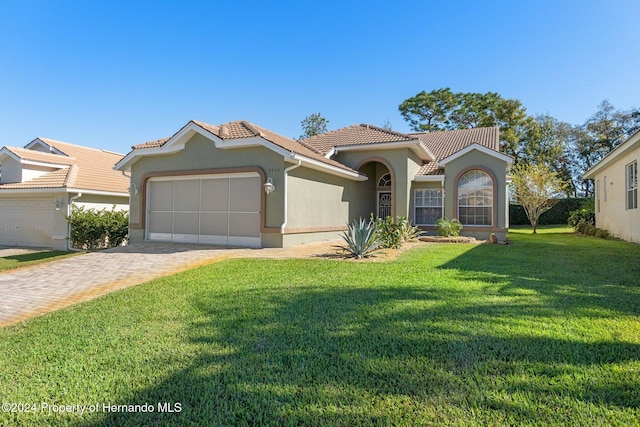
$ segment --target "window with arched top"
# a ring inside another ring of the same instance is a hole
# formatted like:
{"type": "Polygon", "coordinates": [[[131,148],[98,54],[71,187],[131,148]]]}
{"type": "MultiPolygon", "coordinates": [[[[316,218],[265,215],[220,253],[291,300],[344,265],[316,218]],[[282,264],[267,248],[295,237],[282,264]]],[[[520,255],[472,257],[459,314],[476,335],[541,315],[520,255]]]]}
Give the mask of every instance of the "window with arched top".
{"type": "Polygon", "coordinates": [[[493,215],[493,180],[486,172],[479,170],[470,170],[460,177],[457,188],[458,194],[458,219],[463,225],[480,226],[491,226],[493,215]]]}
{"type": "Polygon", "coordinates": [[[388,173],[384,175],[379,179],[378,184],[379,187],[386,187],[391,186],[391,177],[390,173],[388,173]]]}

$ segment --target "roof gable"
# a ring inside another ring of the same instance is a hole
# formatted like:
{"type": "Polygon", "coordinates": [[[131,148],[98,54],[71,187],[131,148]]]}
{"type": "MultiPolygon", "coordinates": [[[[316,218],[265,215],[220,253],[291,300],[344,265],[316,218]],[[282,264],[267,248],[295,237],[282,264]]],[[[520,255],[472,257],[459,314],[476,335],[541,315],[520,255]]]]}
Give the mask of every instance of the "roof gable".
{"type": "Polygon", "coordinates": [[[187,141],[197,133],[213,141],[216,148],[227,149],[255,146],[263,146],[281,155],[288,161],[301,160],[306,166],[345,175],[355,179],[366,179],[361,174],[345,165],[331,159],[326,158],[314,148],[306,144],[286,137],[246,121],[234,121],[218,125],[213,125],[199,121],[191,120],[171,137],[133,146],[132,151],[125,156],[115,167],[120,170],[128,170],[139,157],[147,155],[158,155],[167,154],[182,150],[187,141]]]}
{"type": "Polygon", "coordinates": [[[513,163],[513,159],[511,157],[486,147],[486,146],[476,143],[472,143],[472,144],[439,161],[438,164],[444,168],[447,164],[454,160],[459,158],[473,151],[478,151],[506,162],[506,163],[511,164],[513,163]]]}
{"type": "Polygon", "coordinates": [[[345,127],[336,130],[306,138],[299,141],[315,149],[327,157],[341,151],[353,151],[360,150],[383,149],[408,148],[415,152],[418,157],[426,161],[435,159],[435,157],[425,145],[417,138],[413,136],[374,126],[365,124],[359,124],[345,127]]]}

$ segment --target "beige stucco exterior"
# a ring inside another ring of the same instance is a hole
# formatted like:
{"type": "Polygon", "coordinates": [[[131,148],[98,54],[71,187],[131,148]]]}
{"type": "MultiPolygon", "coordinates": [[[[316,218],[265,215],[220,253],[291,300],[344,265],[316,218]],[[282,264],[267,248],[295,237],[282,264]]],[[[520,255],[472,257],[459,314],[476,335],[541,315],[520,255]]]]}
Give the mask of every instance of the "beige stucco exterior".
{"type": "Polygon", "coordinates": [[[640,133],[637,133],[617,148],[585,174],[585,178],[593,179],[596,191],[595,197],[596,221],[596,226],[607,230],[614,236],[631,242],[640,243],[640,208],[627,208],[627,166],[640,160],[640,133]]]}

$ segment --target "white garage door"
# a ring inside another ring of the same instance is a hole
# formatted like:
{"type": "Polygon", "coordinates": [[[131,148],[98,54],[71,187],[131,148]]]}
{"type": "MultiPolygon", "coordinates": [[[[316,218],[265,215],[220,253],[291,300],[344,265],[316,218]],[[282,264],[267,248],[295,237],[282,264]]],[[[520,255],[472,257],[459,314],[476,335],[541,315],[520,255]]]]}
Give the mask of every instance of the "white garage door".
{"type": "Polygon", "coordinates": [[[147,239],[152,240],[250,247],[261,247],[260,228],[261,182],[259,176],[254,173],[226,175],[202,175],[196,176],[151,178],[148,183],[147,192],[147,239]]]}
{"type": "Polygon", "coordinates": [[[53,199],[43,198],[13,198],[9,199],[0,199],[0,245],[7,246],[52,247],[52,239],[55,210],[53,199]]]}

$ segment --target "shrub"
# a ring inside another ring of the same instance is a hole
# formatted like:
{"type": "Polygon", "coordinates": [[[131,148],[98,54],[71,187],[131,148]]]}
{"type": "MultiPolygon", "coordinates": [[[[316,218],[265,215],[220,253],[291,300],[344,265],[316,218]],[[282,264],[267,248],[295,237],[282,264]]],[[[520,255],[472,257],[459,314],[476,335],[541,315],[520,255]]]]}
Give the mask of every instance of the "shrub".
{"type": "Polygon", "coordinates": [[[449,236],[457,237],[464,226],[455,218],[450,220],[444,217],[439,219],[436,223],[437,230],[437,234],[440,236],[451,237],[449,236]]]}
{"type": "Polygon", "coordinates": [[[357,221],[355,221],[351,224],[348,224],[348,231],[345,231],[342,236],[346,243],[346,246],[340,246],[352,255],[351,256],[360,259],[367,257],[374,251],[380,247],[380,241],[377,239],[376,226],[372,220],[368,222],[361,218],[357,221]]]}
{"type": "Polygon", "coordinates": [[[394,219],[390,216],[384,219],[380,218],[374,220],[373,213],[371,216],[371,222],[375,222],[376,228],[376,236],[383,248],[392,248],[397,249],[404,243],[415,239],[420,235],[421,231],[418,227],[412,226],[406,217],[399,216],[394,219]]]}
{"type": "MultiPolygon", "coordinates": [[[[584,202],[592,199],[576,198],[567,198],[565,199],[559,199],[555,205],[549,210],[540,215],[538,225],[550,225],[567,224],[567,222],[571,212],[575,210],[580,209],[584,202]]],[[[522,206],[515,204],[511,204],[509,210],[509,221],[510,225],[530,225],[530,222],[522,206]]]]}
{"type": "Polygon", "coordinates": [[[574,227],[582,220],[595,224],[595,211],[593,201],[593,199],[584,199],[579,208],[570,212],[568,219],[568,224],[573,227],[574,227]]]}
{"type": "Polygon", "coordinates": [[[103,209],[98,211],[94,209],[87,209],[73,205],[70,215],[65,217],[71,228],[71,233],[70,238],[72,246],[79,249],[96,249],[120,246],[126,241],[128,232],[128,211],[116,211],[114,206],[110,211],[103,209]]]}
{"type": "Polygon", "coordinates": [[[610,235],[609,231],[599,228],[596,227],[595,232],[595,237],[603,238],[606,239],[610,237],[610,235]]]}

